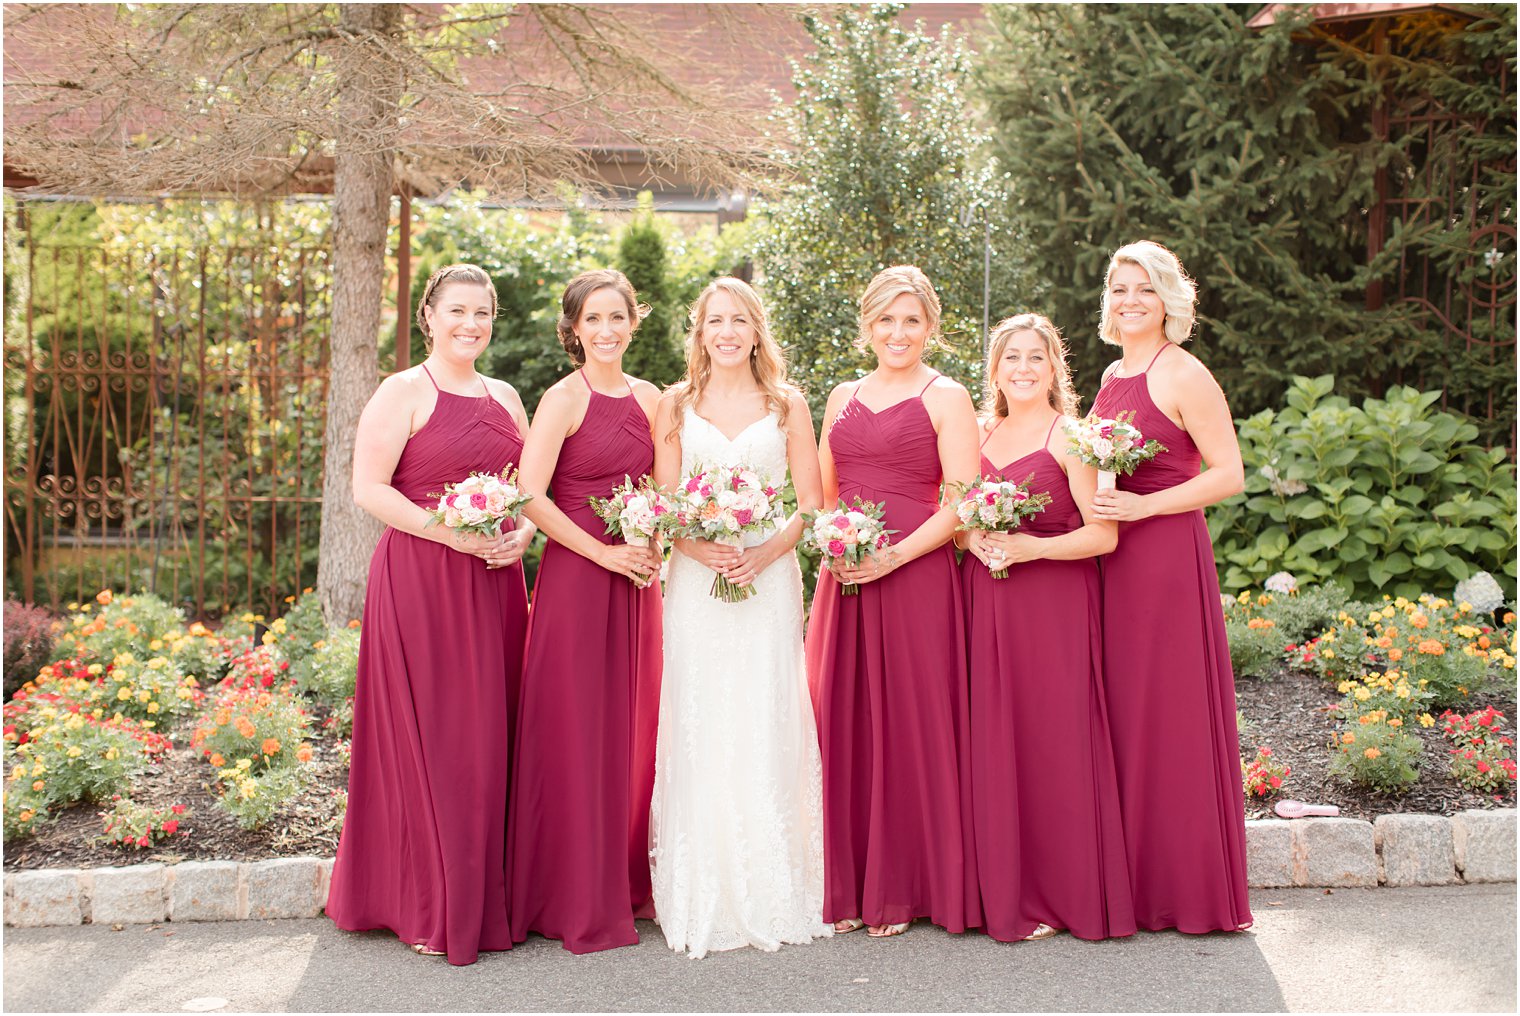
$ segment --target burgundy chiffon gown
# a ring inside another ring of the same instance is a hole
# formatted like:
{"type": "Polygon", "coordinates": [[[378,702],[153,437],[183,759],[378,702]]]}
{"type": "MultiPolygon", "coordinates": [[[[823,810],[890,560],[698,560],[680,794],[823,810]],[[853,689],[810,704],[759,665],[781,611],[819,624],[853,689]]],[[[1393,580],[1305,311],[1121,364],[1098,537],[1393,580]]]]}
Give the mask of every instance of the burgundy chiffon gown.
{"type": "MultiPolygon", "coordinates": [[[[1140,927],[1196,933],[1243,928],[1252,922],[1247,895],[1244,818],[1234,685],[1213,552],[1202,509],[1120,524],[1117,550],[1102,560],[1105,679],[1136,920],[1140,927]]],[[[1095,399],[1094,411],[1106,417],[1134,410],[1134,423],[1146,438],[1158,440],[1169,449],[1118,480],[1119,489],[1143,494],[1169,488],[1199,475],[1201,456],[1190,436],[1152,402],[1146,376],[1155,358],[1142,374],[1107,379],[1095,399]]]]}
{"type": "MultiPolygon", "coordinates": [[[[971,841],[967,686],[962,605],[953,550],[948,543],[846,596],[827,568],[819,576],[804,648],[822,752],[825,867],[825,921],[860,918],[870,925],[904,923],[923,916],[955,933],[980,923],[975,862],[971,841]]],[[[840,497],[884,503],[886,528],[900,530],[890,539],[899,543],[938,510],[941,470],[936,433],[921,394],[875,413],[853,396],[833,423],[827,437],[838,474],[840,497]]]]}
{"type": "MultiPolygon", "coordinates": [[[[1096,560],[1035,560],[1012,565],[1006,578],[996,580],[977,557],[967,553],[960,564],[966,605],[971,709],[971,766],[975,839],[984,925],[989,935],[1005,942],[1027,938],[1042,922],[1086,940],[1125,936],[1135,931],[1101,665],[1100,586],[1096,560]]],[[[1084,523],[1061,466],[1045,446],[1000,468],[982,455],[981,475],[1028,483],[1031,493],[1048,492],[1052,499],[1043,512],[1023,521],[1017,532],[1035,537],[1055,537],[1078,530],[1084,523]]]]}
{"type": "MultiPolygon", "coordinates": [[[[348,931],[389,928],[405,941],[445,952],[451,964],[472,964],[480,950],[510,949],[504,861],[511,706],[517,694],[527,614],[526,590],[521,566],[490,570],[482,559],[387,527],[371,559],[358,660],[348,804],[325,912],[348,931]]],[[[431,418],[407,441],[394,471],[391,484],[414,503],[430,507],[435,494],[474,471],[498,472],[517,463],[523,443],[510,413],[489,395],[471,398],[440,391],[431,418]]]]}
{"type": "MultiPolygon", "coordinates": [[[[641,591],[630,581],[551,541],[546,546],[534,588],[519,710],[507,850],[513,941],[522,942],[531,931],[559,940],[573,954],[636,944],[635,917],[653,917],[649,857],[649,810],[652,793],[662,654],[661,598],[658,582],[641,591]]],[[[556,505],[574,522],[606,544],[618,541],[589,507],[589,497],[605,497],[628,476],[636,480],[652,469],[653,449],[649,421],[634,395],[612,397],[592,391],[584,422],[564,441],[549,491],[556,505]]]]}

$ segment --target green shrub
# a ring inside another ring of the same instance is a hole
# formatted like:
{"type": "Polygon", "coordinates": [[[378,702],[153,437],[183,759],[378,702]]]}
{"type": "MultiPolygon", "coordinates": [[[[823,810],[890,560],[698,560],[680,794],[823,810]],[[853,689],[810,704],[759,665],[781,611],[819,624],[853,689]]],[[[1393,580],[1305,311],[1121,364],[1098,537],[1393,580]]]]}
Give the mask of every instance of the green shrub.
{"type": "Polygon", "coordinates": [[[352,628],[335,628],[315,643],[316,648],[304,673],[295,679],[298,689],[315,700],[335,710],[354,695],[361,630],[352,628]]]}
{"type": "Polygon", "coordinates": [[[89,662],[108,662],[124,652],[146,659],[157,650],[151,645],[185,629],[185,620],[182,612],[161,598],[145,593],[118,596],[106,589],[96,596],[95,605],[70,605],[71,616],[68,625],[58,639],[53,651],[53,659],[77,658],[89,662]]]}
{"type": "Polygon", "coordinates": [[[4,696],[8,697],[25,682],[35,677],[40,667],[50,659],[58,633],[55,627],[56,619],[52,613],[43,608],[20,603],[14,600],[6,600],[3,610],[3,654],[4,696]]]}
{"type": "Polygon", "coordinates": [[[235,765],[218,771],[219,789],[218,803],[245,829],[259,828],[305,788],[309,772],[304,765],[281,766],[256,771],[246,758],[235,765]]]}
{"type": "Polygon", "coordinates": [[[1443,593],[1480,570],[1490,572],[1513,599],[1516,579],[1516,476],[1503,447],[1487,450],[1474,443],[1479,431],[1464,418],[1432,408],[1442,394],[1395,386],[1381,399],[1367,398],[1359,408],[1332,394],[1334,377],[1295,378],[1282,411],[1265,410],[1238,424],[1246,474],[1245,493],[1209,509],[1208,520],[1225,590],[1258,587],[1270,573],[1286,569],[1307,584],[1335,579],[1359,597],[1372,599],[1385,593],[1412,599],[1425,592],[1443,593]]]}
{"type": "Polygon", "coordinates": [[[1385,722],[1352,723],[1331,740],[1330,774],[1344,782],[1384,793],[1403,793],[1419,779],[1418,767],[1423,755],[1423,747],[1419,738],[1385,722]]]}
{"type": "Polygon", "coordinates": [[[4,809],[6,837],[26,834],[53,809],[84,801],[101,801],[116,793],[128,793],[132,778],[147,769],[155,756],[167,750],[170,742],[130,721],[102,720],[49,705],[41,707],[41,721],[15,742],[8,733],[6,740],[8,761],[4,809]]]}
{"type": "Polygon", "coordinates": [[[130,850],[141,850],[162,842],[173,836],[188,836],[188,831],[179,828],[187,809],[184,804],[175,804],[167,808],[155,808],[138,803],[128,796],[113,795],[111,806],[100,814],[103,831],[96,841],[130,850]]]}

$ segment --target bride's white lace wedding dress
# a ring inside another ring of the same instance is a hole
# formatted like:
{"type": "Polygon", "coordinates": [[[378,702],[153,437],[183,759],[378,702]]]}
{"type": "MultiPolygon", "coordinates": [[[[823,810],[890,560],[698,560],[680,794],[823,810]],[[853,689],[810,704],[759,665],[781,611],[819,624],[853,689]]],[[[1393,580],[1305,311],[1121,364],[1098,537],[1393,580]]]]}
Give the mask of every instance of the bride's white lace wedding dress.
{"type": "MultiPolygon", "coordinates": [[[[753,597],[732,605],[709,595],[715,573],[676,550],[671,559],[664,601],[664,659],[651,824],[652,880],[657,919],[670,947],[698,956],[750,945],[768,951],[832,933],[821,920],[823,885],[821,762],[802,655],[803,598],[796,556],[786,554],[758,576],[753,597]]],[[[712,424],[687,407],[681,433],[683,476],[695,467],[744,464],[779,482],[787,475],[786,439],[773,414],[753,423],[731,441],[712,424]]],[[[746,544],[762,543],[766,535],[756,534],[746,544]]]]}

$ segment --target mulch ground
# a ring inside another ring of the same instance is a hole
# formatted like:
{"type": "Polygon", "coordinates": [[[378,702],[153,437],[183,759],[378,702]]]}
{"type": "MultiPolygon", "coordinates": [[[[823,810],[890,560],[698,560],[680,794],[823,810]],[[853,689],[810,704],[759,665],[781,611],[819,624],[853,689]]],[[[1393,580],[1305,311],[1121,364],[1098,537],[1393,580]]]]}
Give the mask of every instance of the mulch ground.
{"type": "MultiPolygon", "coordinates": [[[[210,766],[188,748],[178,747],[137,782],[133,796],[142,803],[163,807],[182,802],[190,807],[180,826],[187,835],[137,851],[99,843],[102,825],[97,804],[67,808],[30,839],[5,844],[4,868],[98,867],[145,862],[224,859],[248,861],[299,855],[333,855],[341,827],[341,795],[347,785],[347,767],[337,740],[320,735],[309,739],[314,751],[313,779],[300,796],[260,830],[244,830],[215,803],[210,766]]],[[[1439,728],[1410,728],[1426,745],[1420,779],[1405,795],[1375,795],[1330,778],[1328,745],[1337,722],[1331,708],[1340,698],[1329,682],[1285,669],[1271,678],[1247,678],[1237,681],[1238,704],[1247,722],[1240,736],[1243,754],[1254,757],[1256,745],[1267,745],[1292,771],[1281,795],[1310,803],[1339,805],[1344,816],[1370,820],[1384,813],[1411,812],[1449,815],[1468,808],[1514,807],[1514,788],[1498,798],[1467,791],[1450,778],[1446,763],[1448,745],[1439,728]]],[[[1511,693],[1476,696],[1466,712],[1492,704],[1506,714],[1506,729],[1514,730],[1515,696],[1511,693]]],[[[1271,801],[1247,803],[1247,818],[1271,818],[1271,801]]]]}
{"type": "MultiPolygon", "coordinates": [[[[1270,746],[1274,757],[1292,769],[1280,794],[1264,802],[1247,801],[1247,818],[1273,818],[1272,805],[1282,797],[1310,803],[1338,805],[1344,817],[1372,819],[1381,814],[1404,812],[1449,815],[1463,810],[1515,806],[1514,786],[1498,797],[1468,791],[1450,777],[1447,759],[1451,743],[1442,735],[1440,724],[1427,729],[1411,723],[1405,728],[1420,738],[1424,747],[1419,780],[1402,795],[1376,794],[1344,783],[1329,775],[1329,742],[1337,727],[1337,716],[1332,710],[1340,698],[1331,681],[1285,669],[1270,678],[1237,678],[1237,704],[1247,723],[1240,733],[1241,754],[1254,758],[1256,746],[1270,746]]],[[[1514,731],[1515,698],[1512,688],[1508,695],[1491,692],[1476,696],[1459,711],[1466,713],[1492,705],[1505,714],[1505,732],[1514,731]]]]}

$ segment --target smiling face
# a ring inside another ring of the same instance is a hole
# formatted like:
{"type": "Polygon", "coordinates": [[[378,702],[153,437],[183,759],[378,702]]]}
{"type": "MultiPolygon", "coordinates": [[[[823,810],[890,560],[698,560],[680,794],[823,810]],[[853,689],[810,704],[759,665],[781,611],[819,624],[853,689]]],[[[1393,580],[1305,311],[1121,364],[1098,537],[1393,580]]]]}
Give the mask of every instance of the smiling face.
{"type": "Polygon", "coordinates": [[[1031,402],[1050,403],[1055,376],[1055,369],[1044,339],[1034,329],[1021,329],[1009,335],[997,366],[996,384],[1010,407],[1031,402]]]}
{"type": "Polygon", "coordinates": [[[870,324],[870,345],[880,365],[893,369],[911,368],[921,359],[931,330],[930,320],[919,297],[911,293],[903,293],[894,298],[870,324]]]}
{"type": "Polygon", "coordinates": [[[464,365],[472,365],[491,339],[494,305],[491,292],[486,286],[469,282],[445,282],[437,288],[430,303],[423,310],[434,354],[464,365]]]}
{"type": "Polygon", "coordinates": [[[1165,310],[1162,300],[1145,269],[1138,264],[1125,262],[1117,265],[1110,275],[1107,294],[1109,318],[1116,328],[1120,340],[1164,338],[1165,310]]]}
{"type": "Polygon", "coordinates": [[[749,359],[758,340],[754,321],[742,303],[722,288],[717,288],[708,297],[700,325],[700,342],[712,362],[717,366],[730,367],[742,365],[749,359]]]}
{"type": "Polygon", "coordinates": [[[594,361],[614,366],[619,364],[630,340],[634,326],[633,316],[623,295],[611,287],[602,287],[588,295],[574,326],[574,330],[582,345],[588,362],[594,361]]]}

